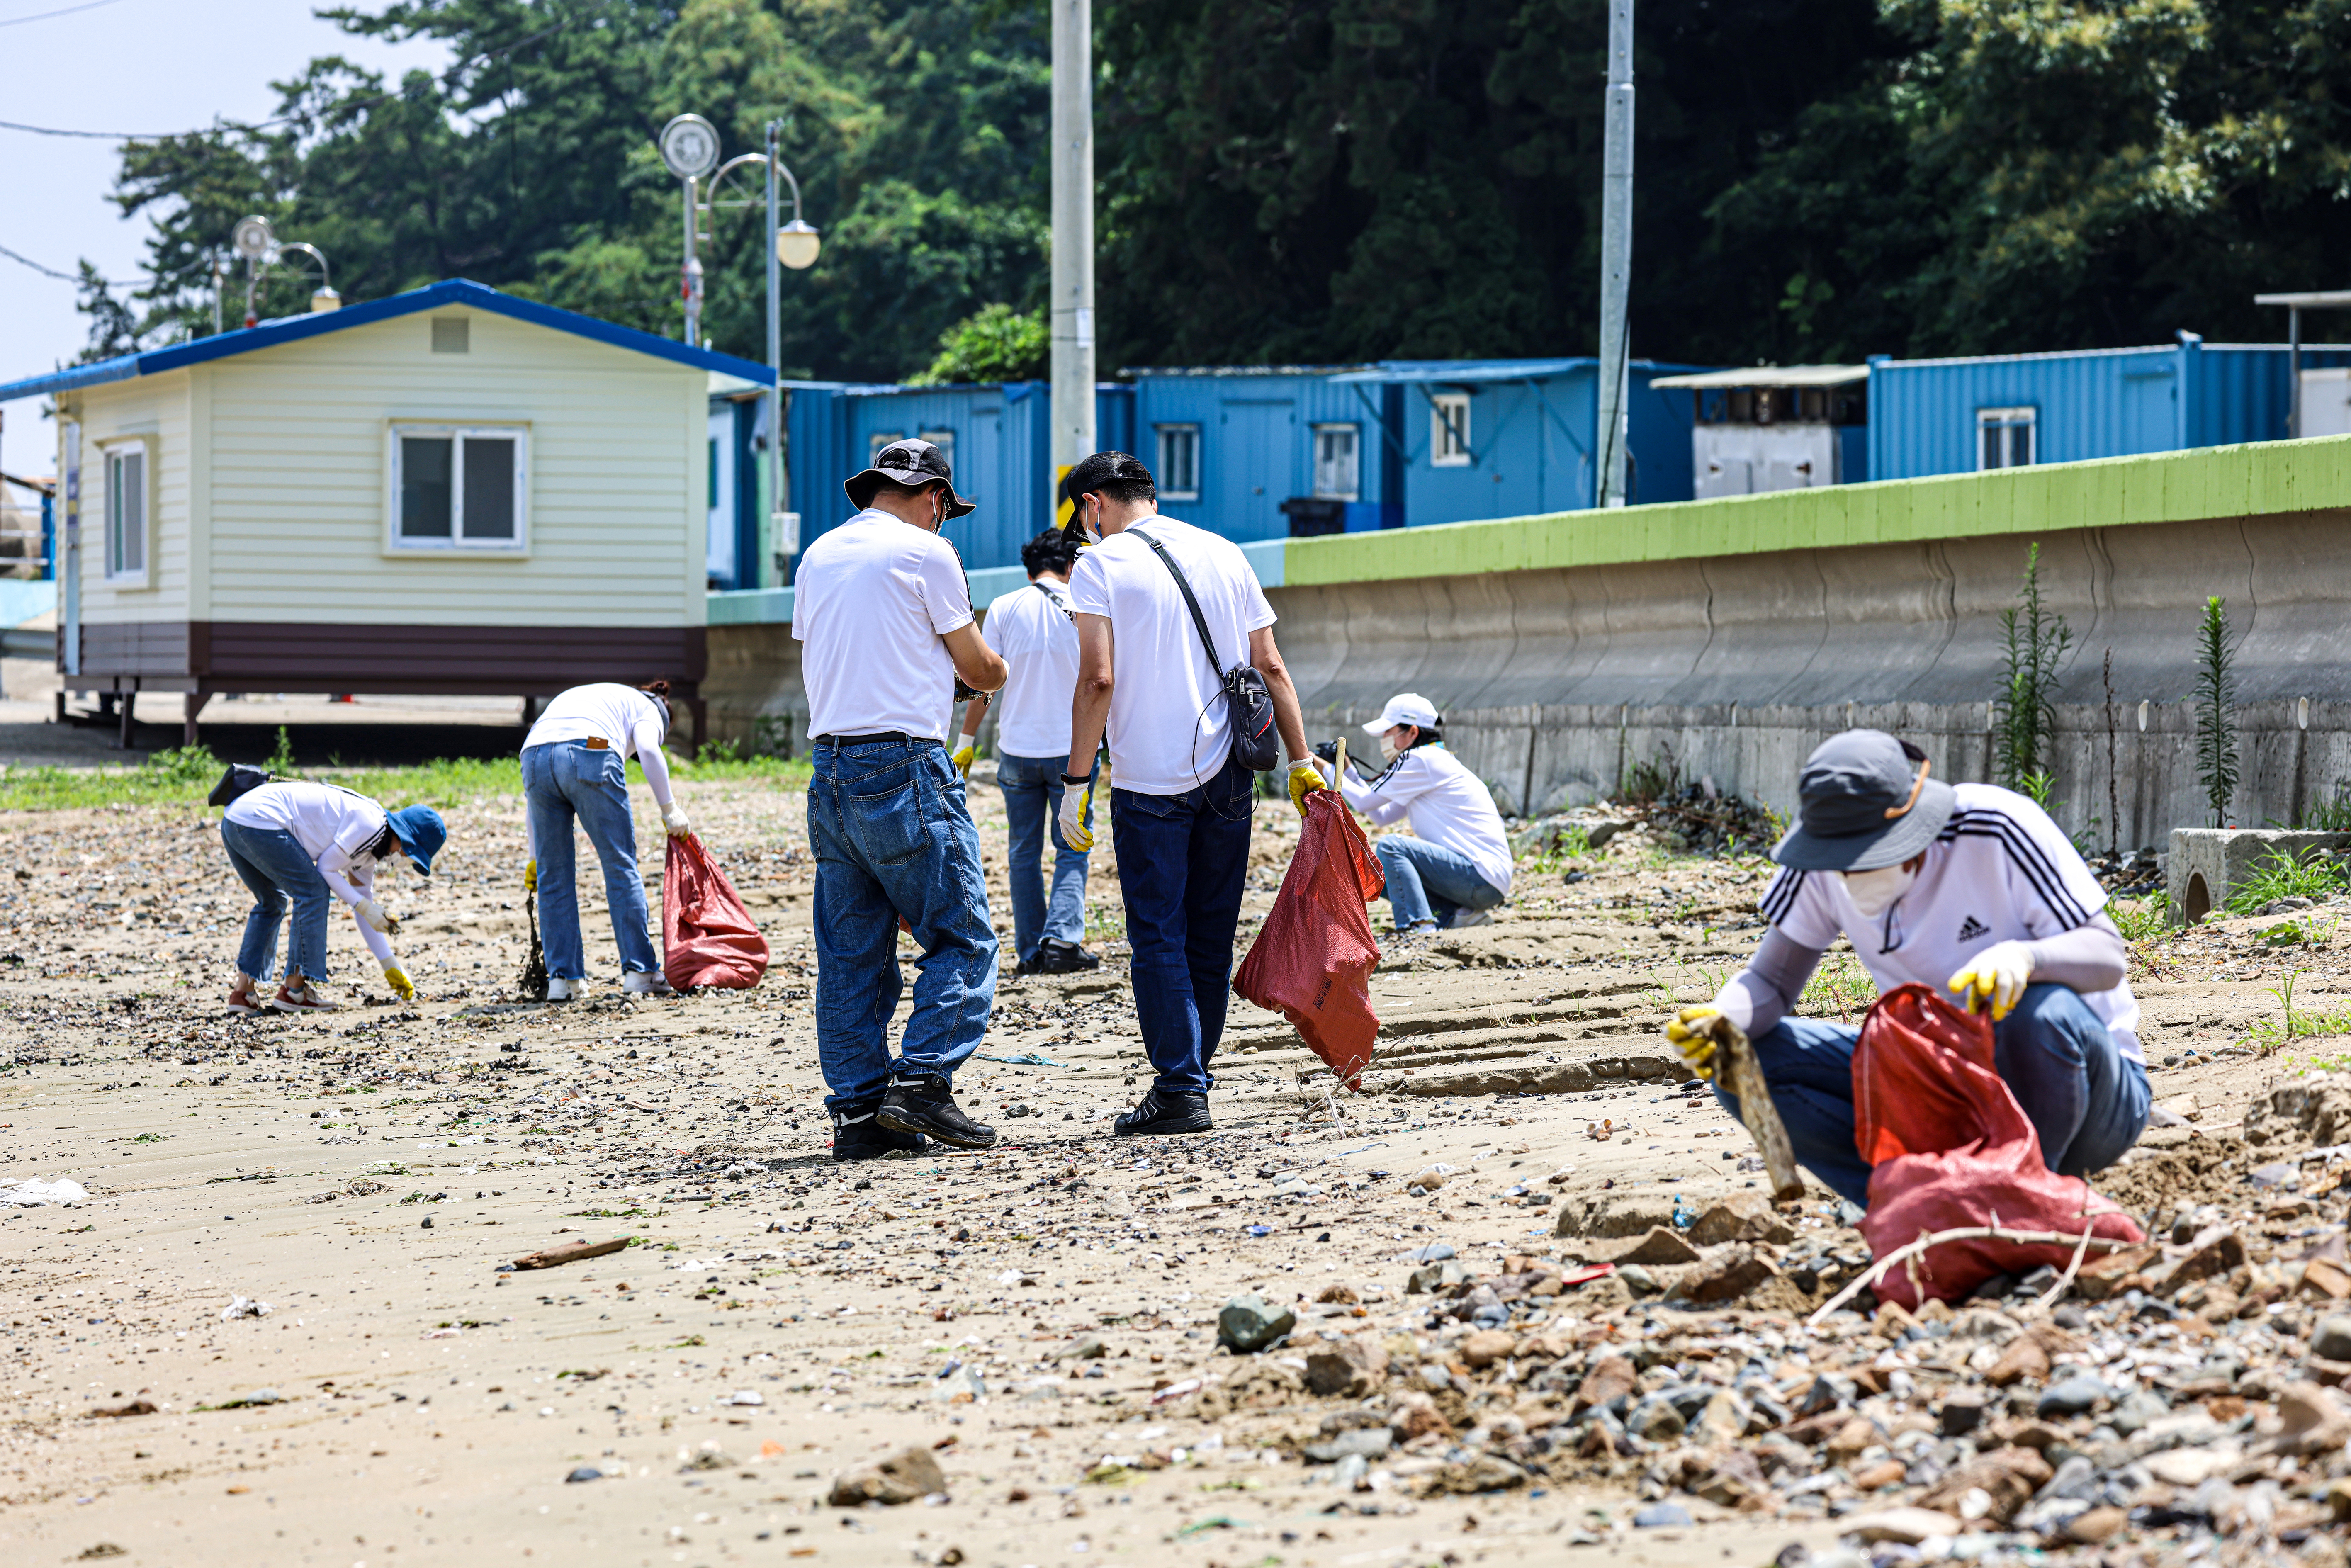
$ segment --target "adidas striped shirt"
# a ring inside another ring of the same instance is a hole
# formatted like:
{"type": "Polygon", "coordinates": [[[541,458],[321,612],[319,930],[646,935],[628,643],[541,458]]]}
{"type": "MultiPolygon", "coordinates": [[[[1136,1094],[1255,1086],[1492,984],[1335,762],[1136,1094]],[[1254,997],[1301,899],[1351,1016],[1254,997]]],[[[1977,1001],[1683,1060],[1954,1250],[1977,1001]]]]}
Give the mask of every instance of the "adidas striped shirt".
{"type": "MultiPolygon", "coordinates": [[[[2085,925],[2105,905],[2105,893],[2065,835],[2041,808],[2022,795],[1990,784],[1956,784],[1956,810],[1928,851],[1917,879],[1901,899],[1873,921],[1858,915],[1838,874],[1781,869],[1759,904],[1764,917],[1792,940],[1814,950],[1826,949],[1842,933],[1882,992],[1912,982],[1942,988],[1972,956],[1999,941],[2044,939],[2085,925]]],[[[2145,1061],[2136,1030],[2139,1008],[2126,982],[2083,998],[2106,1024],[2126,1057],[2145,1061]]]]}

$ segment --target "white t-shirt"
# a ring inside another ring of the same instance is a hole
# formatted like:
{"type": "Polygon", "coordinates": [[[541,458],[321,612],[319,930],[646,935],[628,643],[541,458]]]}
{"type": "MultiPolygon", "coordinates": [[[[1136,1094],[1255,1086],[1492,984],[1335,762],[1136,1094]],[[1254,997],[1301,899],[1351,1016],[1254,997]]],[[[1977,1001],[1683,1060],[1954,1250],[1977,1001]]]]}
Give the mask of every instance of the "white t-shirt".
{"type": "MultiPolygon", "coordinates": [[[[238,797],[225,810],[224,820],[247,827],[287,831],[315,862],[323,879],[337,896],[353,906],[372,894],[372,879],[378,862],[367,851],[388,826],[387,811],[378,801],[340,787],[303,781],[281,781],[264,784],[238,797]]],[[[385,936],[361,922],[360,934],[372,953],[383,963],[392,961],[392,948],[385,936]]]]}
{"type": "MultiPolygon", "coordinates": [[[[1791,939],[1809,948],[1825,949],[1842,932],[1882,992],[1910,982],[1923,984],[1948,997],[1947,983],[1975,954],[2000,941],[2043,939],[2086,925],[2106,904],[2105,893],[2062,831],[2031,800],[1995,786],[1962,782],[1955,787],[1956,810],[1933,844],[1913,885],[1876,921],[1861,917],[1837,874],[1781,869],[1759,902],[1762,915],[1791,939]]],[[[2126,980],[2109,991],[2084,995],[2085,1003],[2106,1024],[2126,1057],[2145,1061],[2136,1030],[2139,1008],[2126,980]]]]}
{"type": "Polygon", "coordinates": [[[605,739],[622,760],[638,759],[657,802],[664,808],[672,804],[672,790],[662,746],[666,729],[661,707],[652,696],[631,686],[611,683],[597,683],[573,687],[553,697],[528,734],[523,749],[598,737],[605,739]]]}
{"type": "Polygon", "coordinates": [[[1201,608],[1223,667],[1249,662],[1249,634],[1278,619],[1240,549],[1218,536],[1159,515],[1080,552],[1069,592],[1075,612],[1105,616],[1112,622],[1114,682],[1108,721],[1108,743],[1115,788],[1139,793],[1175,796],[1197,787],[1221,771],[1230,748],[1230,727],[1224,693],[1175,578],[1140,535],[1144,530],[1158,539],[1183,570],[1201,608]]]}
{"type": "Polygon", "coordinates": [[[818,538],[802,555],[795,577],[793,635],[804,643],[801,678],[810,704],[810,737],[896,732],[945,740],[956,674],[942,637],[974,620],[960,559],[946,539],[871,507],[818,538]]]}
{"type": "Polygon", "coordinates": [[[1034,580],[1030,584],[996,598],[989,606],[985,624],[985,640],[1008,663],[1009,677],[995,705],[998,726],[997,747],[1003,754],[1028,758],[1060,758],[1066,766],[1071,734],[1072,695],[1077,679],[1079,649],[1066,587],[1034,580]]]}
{"type": "Polygon", "coordinates": [[[1382,827],[1405,820],[1416,838],[1445,848],[1470,861],[1482,877],[1506,895],[1510,889],[1513,867],[1500,816],[1486,786],[1440,742],[1418,746],[1400,755],[1394,767],[1372,782],[1359,781],[1352,768],[1340,774],[1340,787],[1348,804],[1382,827]]]}

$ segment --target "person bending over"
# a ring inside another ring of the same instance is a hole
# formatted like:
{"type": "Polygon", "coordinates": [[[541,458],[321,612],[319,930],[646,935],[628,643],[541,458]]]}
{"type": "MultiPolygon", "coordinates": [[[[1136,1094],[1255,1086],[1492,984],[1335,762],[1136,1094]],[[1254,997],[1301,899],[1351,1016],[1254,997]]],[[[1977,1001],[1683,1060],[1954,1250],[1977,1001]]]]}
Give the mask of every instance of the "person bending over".
{"type": "Polygon", "coordinates": [[[527,736],[521,756],[529,849],[525,875],[526,894],[537,898],[551,1002],[569,1002],[586,988],[584,950],[576,899],[574,824],[584,830],[600,860],[626,993],[659,995],[671,991],[648,932],[648,903],[637,861],[633,821],[628,796],[626,761],[638,760],[670,836],[689,834],[690,821],[674,801],[663,748],[671,723],[667,681],[654,681],[641,688],[603,682],[573,687],[551,699],[527,736]]]}
{"type": "MultiPolygon", "coordinates": [[[[1072,695],[1077,679],[1079,647],[1068,588],[1079,542],[1060,528],[1048,528],[1021,546],[1021,557],[1030,582],[991,601],[985,622],[985,639],[1009,665],[1010,674],[998,701],[998,780],[1005,800],[1008,834],[1007,873],[1012,904],[1018,975],[1062,974],[1094,969],[1102,960],[1082,946],[1088,856],[1064,841],[1058,821],[1063,793],[1062,770],[1070,747],[1072,695]],[[1049,836],[1055,852],[1050,904],[1042,868],[1043,846],[1049,836]]],[[[977,733],[990,703],[985,695],[969,702],[955,763],[967,778],[976,753],[977,733]]]]}
{"type": "Polygon", "coordinates": [[[397,925],[373,895],[376,871],[404,852],[420,875],[430,875],[432,859],[447,837],[442,819],[429,807],[414,804],[391,812],[370,798],[336,786],[294,780],[266,783],[239,795],[225,810],[220,832],[232,867],[255,895],[237,958],[238,971],[226,1005],[235,1012],[331,1010],[333,1005],[317,994],[315,984],[327,978],[328,897],[330,893],[351,908],[364,943],[382,967],[387,982],[403,1000],[414,999],[414,985],[396,962],[389,937],[397,925]],[[289,914],[287,952],[282,984],[266,1003],[259,993],[273,963],[278,923],[289,914]]]}
{"type": "Polygon", "coordinates": [[[1378,826],[1406,822],[1414,836],[1386,835],[1372,846],[1383,868],[1395,927],[1400,934],[1418,935],[1485,924],[1510,891],[1513,866],[1501,819],[1485,785],[1444,746],[1439,715],[1426,698],[1407,692],[1392,697],[1378,718],[1361,727],[1379,740],[1385,768],[1367,782],[1337,768],[1332,758],[1321,763],[1326,777],[1335,776],[1346,803],[1378,826]]]}
{"type": "MultiPolygon", "coordinates": [[[[1666,1028],[1667,1037],[1697,1071],[1711,1078],[1718,1018],[1750,1040],[1798,1160],[1843,1197],[1865,1206],[1871,1166],[1857,1154],[1852,1066],[1857,1027],[1792,1016],[1796,999],[1830,944],[1844,934],[1882,992],[1909,983],[1945,988],[1970,1007],[1990,1007],[1997,1070],[2036,1129],[2050,1170],[2085,1176],[2112,1164],[2140,1134],[2151,1101],[2121,935],[2104,909],[2106,894],[2073,845],[2039,806],[2007,789],[1933,779],[1920,749],[1876,730],[1848,730],[1813,751],[1801,773],[1799,823],[1772,852],[1781,867],[1760,901],[1771,927],[1750,960],[1708,1005],[1683,1009],[1666,1028]]],[[[1717,1082],[1716,1097],[1736,1115],[1739,1103],[1717,1082]]]]}

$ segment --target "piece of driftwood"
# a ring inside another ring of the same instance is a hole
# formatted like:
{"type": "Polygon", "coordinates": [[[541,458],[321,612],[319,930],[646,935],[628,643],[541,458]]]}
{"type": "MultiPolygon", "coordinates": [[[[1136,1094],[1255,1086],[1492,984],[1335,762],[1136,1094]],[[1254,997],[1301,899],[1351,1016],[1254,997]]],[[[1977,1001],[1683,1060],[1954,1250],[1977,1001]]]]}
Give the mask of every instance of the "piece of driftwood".
{"type": "Polygon", "coordinates": [[[1740,1101],[1740,1118],[1761,1154],[1776,1200],[1787,1201],[1802,1197],[1804,1188],[1784,1127],[1750,1041],[1729,1020],[1719,1016],[1713,1019],[1710,1032],[1717,1044],[1718,1074],[1740,1101]]]}
{"type": "Polygon", "coordinates": [[[513,1266],[517,1271],[549,1268],[609,1255],[622,1250],[629,1244],[626,1238],[599,1242],[582,1241],[548,1249],[514,1260],[513,1266]]]}

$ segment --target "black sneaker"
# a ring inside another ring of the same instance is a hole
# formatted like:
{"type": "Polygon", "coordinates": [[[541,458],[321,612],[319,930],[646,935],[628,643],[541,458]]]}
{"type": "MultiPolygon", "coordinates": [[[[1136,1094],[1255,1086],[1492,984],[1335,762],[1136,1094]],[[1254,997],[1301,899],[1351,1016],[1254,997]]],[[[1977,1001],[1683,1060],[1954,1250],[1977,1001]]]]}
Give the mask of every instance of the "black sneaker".
{"type": "Polygon", "coordinates": [[[1077,944],[1056,938],[1048,937],[1041,940],[1035,957],[1018,965],[1016,975],[1024,976],[1081,973],[1099,968],[1102,959],[1077,944]]]}
{"type": "Polygon", "coordinates": [[[938,1074],[922,1073],[893,1077],[875,1116],[881,1126],[905,1134],[926,1134],[956,1147],[973,1149],[991,1148],[998,1141],[995,1129],[972,1122],[954,1101],[946,1077],[938,1074]]]}
{"type": "Polygon", "coordinates": [[[1206,1093],[1165,1091],[1155,1087],[1143,1097],[1134,1109],[1115,1119],[1114,1134],[1123,1136],[1186,1134],[1209,1132],[1213,1128],[1206,1093]]]}
{"type": "Polygon", "coordinates": [[[926,1147],[926,1140],[918,1134],[912,1134],[885,1128],[875,1118],[881,1102],[876,1100],[834,1108],[831,1113],[835,1131],[831,1156],[836,1163],[876,1159],[895,1152],[920,1153],[926,1147]]]}

